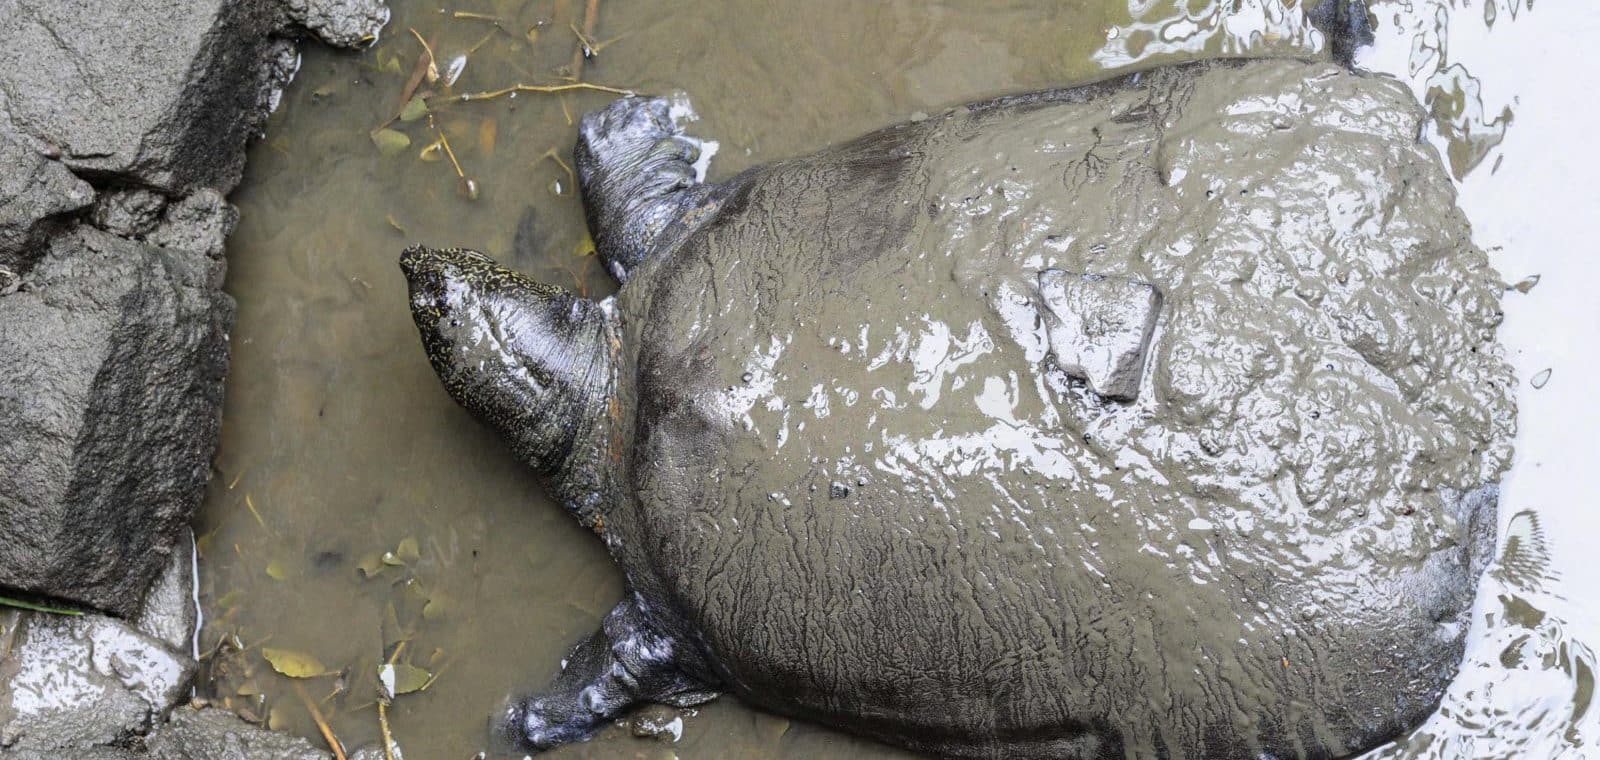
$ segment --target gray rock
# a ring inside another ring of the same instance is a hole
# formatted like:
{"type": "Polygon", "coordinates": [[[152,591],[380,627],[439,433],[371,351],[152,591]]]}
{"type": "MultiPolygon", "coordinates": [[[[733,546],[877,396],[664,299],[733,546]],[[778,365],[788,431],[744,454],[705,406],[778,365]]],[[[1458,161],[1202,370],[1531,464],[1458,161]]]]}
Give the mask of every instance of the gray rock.
{"type": "Polygon", "coordinates": [[[102,194],[91,211],[90,220],[94,226],[122,237],[134,238],[143,235],[156,225],[166,204],[166,198],[158,193],[141,187],[114,191],[102,194]]]}
{"type": "Polygon", "coordinates": [[[228,191],[238,182],[243,166],[245,141],[255,133],[297,63],[292,43],[271,35],[283,22],[282,11],[272,3],[219,0],[0,0],[0,92],[0,129],[7,120],[14,131],[82,176],[115,175],[117,179],[181,195],[203,185],[228,191]]]}
{"type": "Polygon", "coordinates": [[[0,265],[19,273],[32,258],[26,250],[41,243],[60,218],[89,204],[94,198],[94,190],[60,164],[37,155],[33,150],[16,142],[0,131],[0,185],[0,265]]]}
{"type": "Polygon", "coordinates": [[[284,0],[285,8],[291,20],[310,31],[329,44],[344,47],[353,47],[373,40],[390,17],[389,9],[379,0],[284,0]]]}
{"type": "MultiPolygon", "coordinates": [[[[76,760],[327,760],[329,754],[317,749],[304,739],[274,732],[250,724],[221,709],[197,709],[185,706],[173,710],[170,720],[143,737],[128,736],[114,746],[98,745],[72,747],[70,756],[76,760]]],[[[59,760],[64,753],[19,749],[5,756],[17,760],[59,760]]]]}
{"type": "Polygon", "coordinates": [[[123,623],[101,615],[74,617],[36,613],[12,614],[0,639],[5,644],[0,661],[0,746],[16,751],[52,752],[117,742],[146,732],[174,705],[186,697],[196,667],[193,660],[123,623]]]}
{"type": "MultiPolygon", "coordinates": [[[[364,744],[349,754],[349,760],[388,760],[383,751],[381,741],[364,744]]],[[[397,760],[403,760],[403,754],[397,741],[391,747],[393,757],[397,760]]]]}
{"type": "Polygon", "coordinates": [[[195,605],[194,552],[192,540],[180,540],[175,546],[167,566],[148,593],[142,610],[131,622],[137,630],[161,641],[174,651],[193,652],[198,613],[195,605]]]}
{"type": "Polygon", "coordinates": [[[326,760],[329,754],[317,749],[304,739],[267,730],[247,723],[230,713],[219,709],[201,709],[181,708],[173,711],[170,721],[145,739],[144,753],[130,752],[123,757],[159,760],[326,760]]]}
{"type": "Polygon", "coordinates": [[[1123,277],[1071,273],[1056,268],[1040,272],[1038,286],[1041,300],[1048,314],[1045,320],[1049,344],[1056,364],[1070,376],[1085,380],[1095,393],[1107,399],[1131,401],[1137,398],[1150,339],[1161,304],[1161,296],[1153,285],[1123,277]]]}
{"type": "Polygon", "coordinates": [[[7,478],[0,495],[0,586],[77,602],[125,616],[137,614],[147,588],[167,565],[203,492],[218,432],[223,378],[227,360],[226,331],[232,319],[233,300],[220,290],[224,262],[207,254],[135,243],[83,226],[57,239],[29,275],[32,289],[0,298],[0,470],[7,478]]]}

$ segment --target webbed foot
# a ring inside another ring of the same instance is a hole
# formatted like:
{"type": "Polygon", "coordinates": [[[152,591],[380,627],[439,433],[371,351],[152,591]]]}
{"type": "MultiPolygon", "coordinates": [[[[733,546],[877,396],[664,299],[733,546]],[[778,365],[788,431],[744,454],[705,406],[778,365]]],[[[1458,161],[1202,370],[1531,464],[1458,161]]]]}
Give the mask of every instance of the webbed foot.
{"type": "Polygon", "coordinates": [[[664,231],[706,196],[705,187],[700,184],[696,163],[701,155],[701,141],[685,136],[673,117],[671,101],[660,98],[625,97],[583,117],[576,152],[576,164],[589,223],[598,251],[613,274],[621,281],[652,251],[664,231]]]}
{"type": "Polygon", "coordinates": [[[569,654],[560,673],[542,694],[512,703],[505,712],[499,733],[522,749],[540,750],[584,739],[632,705],[643,702],[657,702],[679,707],[702,703],[716,697],[720,690],[683,668],[675,642],[651,628],[633,601],[624,601],[608,614],[600,630],[590,635],[569,654]]]}

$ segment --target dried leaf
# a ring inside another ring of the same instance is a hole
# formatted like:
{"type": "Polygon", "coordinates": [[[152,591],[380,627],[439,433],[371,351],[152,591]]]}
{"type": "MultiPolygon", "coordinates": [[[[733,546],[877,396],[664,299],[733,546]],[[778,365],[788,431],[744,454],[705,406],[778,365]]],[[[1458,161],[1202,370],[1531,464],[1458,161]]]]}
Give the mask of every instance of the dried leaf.
{"type": "Polygon", "coordinates": [[[329,673],[328,669],[316,658],[308,654],[292,650],[262,647],[262,654],[275,671],[290,678],[311,678],[329,673]]]}
{"type": "Polygon", "coordinates": [[[497,139],[497,121],[493,118],[488,118],[480,125],[479,132],[479,147],[485,156],[491,155],[494,151],[497,139]]]}
{"type": "Polygon", "coordinates": [[[592,237],[587,232],[581,240],[580,240],[575,248],[575,254],[580,257],[587,257],[595,254],[597,249],[592,237]]]}
{"type": "Polygon", "coordinates": [[[423,148],[420,152],[418,158],[425,162],[435,162],[443,159],[444,155],[441,142],[437,140],[423,148]]]}
{"type": "Polygon", "coordinates": [[[401,109],[398,117],[401,122],[409,122],[414,121],[428,114],[429,110],[427,103],[424,98],[419,95],[411,97],[401,109]]]}
{"type": "Polygon", "coordinates": [[[381,664],[378,674],[381,694],[390,700],[399,695],[420,691],[429,684],[433,674],[421,668],[403,663],[381,664]]]}
{"type": "Polygon", "coordinates": [[[281,709],[277,707],[274,707],[269,710],[266,725],[270,730],[277,731],[282,731],[288,726],[288,722],[281,709]]]}
{"type": "Polygon", "coordinates": [[[358,570],[365,579],[370,579],[382,572],[385,566],[381,556],[377,552],[372,552],[362,557],[357,566],[358,570]]]}
{"type": "MultiPolygon", "coordinates": [[[[386,214],[385,219],[388,224],[402,235],[406,234],[406,229],[395,217],[392,213],[390,214],[386,214]]],[[[378,557],[374,554],[372,559],[376,560],[378,557]]]]}
{"type": "Polygon", "coordinates": [[[390,156],[404,150],[412,144],[410,138],[405,134],[391,128],[382,128],[371,133],[371,138],[383,156],[390,156]]]}
{"type": "Polygon", "coordinates": [[[408,563],[415,562],[420,558],[419,545],[417,539],[413,537],[406,537],[400,541],[395,551],[395,555],[402,561],[408,563]]]}

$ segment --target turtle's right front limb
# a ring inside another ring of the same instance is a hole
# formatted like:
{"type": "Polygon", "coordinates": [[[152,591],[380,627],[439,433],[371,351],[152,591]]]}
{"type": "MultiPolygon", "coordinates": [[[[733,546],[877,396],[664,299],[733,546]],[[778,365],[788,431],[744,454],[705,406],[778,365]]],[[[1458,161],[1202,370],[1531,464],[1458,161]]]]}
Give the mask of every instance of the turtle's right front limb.
{"type": "Polygon", "coordinates": [[[605,723],[633,705],[647,701],[682,707],[702,703],[716,697],[720,690],[682,668],[685,658],[673,640],[654,631],[632,600],[620,603],[605,619],[600,630],[590,635],[569,654],[560,673],[542,694],[515,702],[507,709],[500,731],[503,736],[524,749],[544,749],[587,738],[605,723]]]}
{"type": "Polygon", "coordinates": [[[575,159],[588,220],[599,253],[617,280],[623,281],[689,212],[701,206],[712,194],[709,187],[700,183],[695,166],[700,157],[701,141],[684,135],[673,118],[669,101],[659,98],[624,97],[582,118],[575,159]]]}

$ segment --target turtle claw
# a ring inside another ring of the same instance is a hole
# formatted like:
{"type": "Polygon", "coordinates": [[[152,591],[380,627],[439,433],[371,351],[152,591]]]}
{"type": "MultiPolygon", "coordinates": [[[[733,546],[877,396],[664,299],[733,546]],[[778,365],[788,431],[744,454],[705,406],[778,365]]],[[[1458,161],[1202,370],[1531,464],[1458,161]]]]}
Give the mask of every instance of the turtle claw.
{"type": "Polygon", "coordinates": [[[519,749],[540,750],[585,739],[621,712],[640,702],[657,702],[678,706],[697,704],[716,697],[718,690],[682,669],[674,642],[653,630],[633,601],[624,601],[608,614],[600,630],[590,635],[568,655],[559,674],[543,693],[509,704],[495,733],[503,740],[519,749]]]}
{"type": "Polygon", "coordinates": [[[695,163],[701,156],[701,142],[684,134],[673,118],[673,103],[663,98],[624,97],[583,118],[575,157],[590,227],[598,249],[613,274],[622,281],[652,250],[661,233],[704,197],[695,163]]]}

